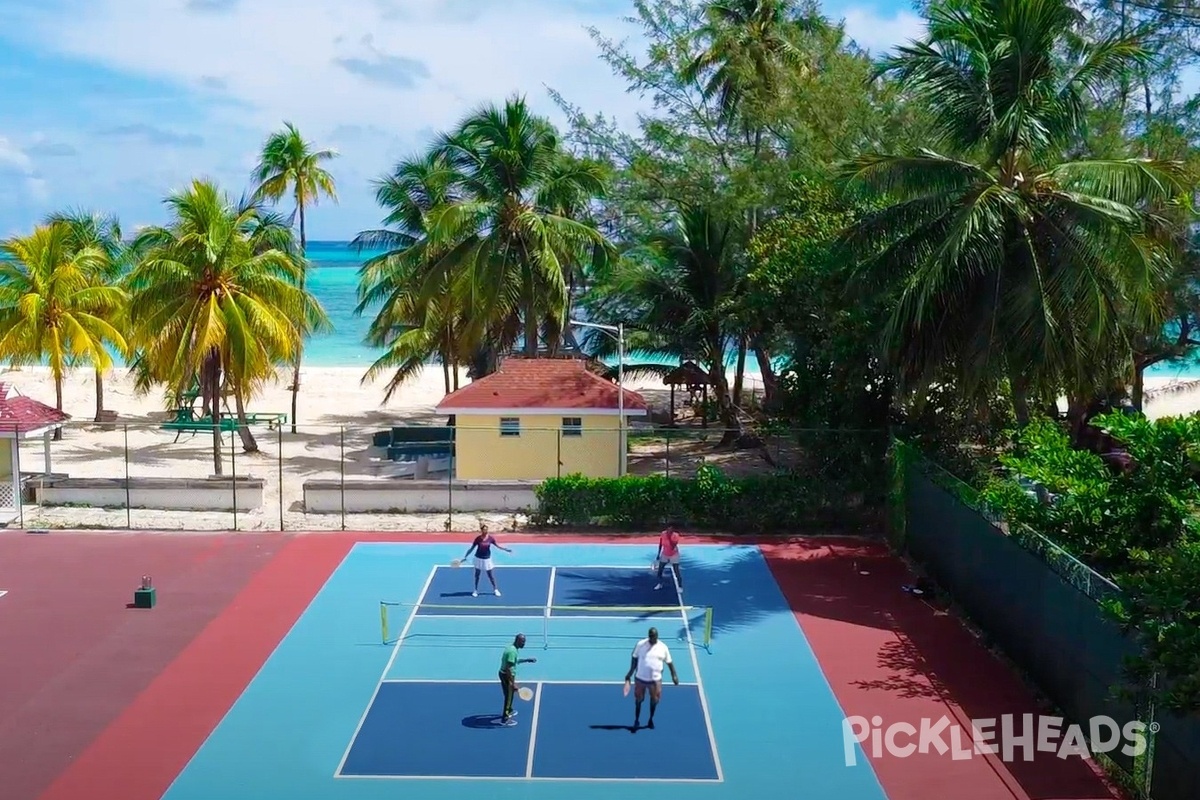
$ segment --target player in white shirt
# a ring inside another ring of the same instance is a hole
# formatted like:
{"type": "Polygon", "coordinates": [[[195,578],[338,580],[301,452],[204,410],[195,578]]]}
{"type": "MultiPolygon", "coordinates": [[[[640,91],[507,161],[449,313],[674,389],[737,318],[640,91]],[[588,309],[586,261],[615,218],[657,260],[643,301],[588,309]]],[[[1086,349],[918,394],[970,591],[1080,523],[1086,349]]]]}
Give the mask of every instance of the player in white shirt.
{"type": "Polygon", "coordinates": [[[650,697],[650,710],[647,728],[653,729],[655,712],[661,696],[663,666],[669,669],[674,686],[680,683],[668,647],[658,639],[658,632],[656,628],[650,628],[647,637],[636,644],[631,655],[630,667],[624,680],[627,694],[631,679],[634,679],[635,707],[635,720],[633,729],[637,730],[640,726],[641,707],[648,689],[650,697]]]}

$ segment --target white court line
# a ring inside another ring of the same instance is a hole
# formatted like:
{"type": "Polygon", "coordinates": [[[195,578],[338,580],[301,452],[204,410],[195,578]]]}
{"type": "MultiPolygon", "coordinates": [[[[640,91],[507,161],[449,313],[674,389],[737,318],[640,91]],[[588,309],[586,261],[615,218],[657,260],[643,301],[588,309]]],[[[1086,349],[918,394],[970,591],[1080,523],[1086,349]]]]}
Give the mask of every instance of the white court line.
{"type": "Polygon", "coordinates": [[[416,616],[416,611],[428,590],[436,572],[436,565],[430,571],[423,585],[417,602],[401,630],[391,654],[375,686],[370,699],[365,708],[359,720],[334,773],[334,777],[338,777],[352,749],[354,743],[365,721],[382,685],[396,658],[406,635],[416,616]]]}
{"type": "MultiPolygon", "coordinates": [[[[382,681],[384,683],[419,683],[442,684],[490,684],[495,683],[496,679],[487,680],[481,679],[452,679],[430,678],[389,678],[382,681]]],[[[623,686],[624,681],[600,680],[537,680],[538,685],[600,685],[623,686]]],[[[699,686],[694,682],[681,682],[679,686],[699,686]]]]}
{"type": "Polygon", "coordinates": [[[542,692],[542,682],[538,682],[532,711],[530,739],[528,748],[525,778],[529,779],[533,777],[534,753],[542,692]]]}
{"type": "Polygon", "coordinates": [[[0,598],[1,598],[8,594],[8,590],[0,590],[0,598]]]}
{"type": "Polygon", "coordinates": [[[469,776],[447,775],[348,775],[336,774],[335,778],[343,780],[451,781],[538,782],[599,783],[638,784],[642,783],[665,784],[671,783],[694,784],[720,783],[723,779],[703,779],[685,778],[681,779],[659,778],[616,778],[525,776],[469,776]]]}
{"type": "Polygon", "coordinates": [[[548,593],[546,607],[544,613],[547,618],[551,616],[551,606],[553,606],[555,581],[556,579],[557,567],[551,567],[548,589],[548,593]]]}
{"type": "MultiPolygon", "coordinates": [[[[717,776],[717,782],[723,781],[723,772],[718,752],[709,708],[701,676],[699,662],[690,628],[690,622],[685,611],[681,611],[681,614],[699,695],[717,776]]],[[[678,580],[678,576],[672,567],[672,579],[675,584],[678,597],[682,600],[682,590],[678,580]]]]}

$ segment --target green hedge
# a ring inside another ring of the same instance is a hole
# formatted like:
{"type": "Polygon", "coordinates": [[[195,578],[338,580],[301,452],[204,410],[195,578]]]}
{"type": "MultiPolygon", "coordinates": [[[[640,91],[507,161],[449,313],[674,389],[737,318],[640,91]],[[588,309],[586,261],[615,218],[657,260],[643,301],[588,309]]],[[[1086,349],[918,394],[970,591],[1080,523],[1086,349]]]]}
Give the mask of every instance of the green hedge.
{"type": "Polygon", "coordinates": [[[816,523],[841,524],[860,521],[864,508],[836,486],[789,473],[733,478],[712,467],[701,467],[693,480],[660,476],[626,476],[619,478],[589,478],[578,474],[544,480],[537,489],[539,507],[532,521],[543,526],[589,527],[599,526],[637,530],[668,523],[694,528],[741,532],[792,532],[816,523]]]}

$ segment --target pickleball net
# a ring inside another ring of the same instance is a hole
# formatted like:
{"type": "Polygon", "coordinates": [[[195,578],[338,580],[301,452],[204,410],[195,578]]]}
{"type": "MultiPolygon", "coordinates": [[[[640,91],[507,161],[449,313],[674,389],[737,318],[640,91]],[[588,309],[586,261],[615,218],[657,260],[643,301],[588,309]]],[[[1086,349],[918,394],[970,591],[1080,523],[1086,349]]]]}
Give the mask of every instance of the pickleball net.
{"type": "Polygon", "coordinates": [[[509,644],[517,632],[525,634],[528,646],[543,648],[606,648],[627,644],[631,636],[643,636],[649,627],[656,627],[662,639],[686,642],[709,651],[712,637],[713,608],[705,606],[604,606],[550,606],[423,604],[380,601],[381,640],[388,646],[403,641],[406,646],[425,644],[441,647],[495,647],[509,644]]]}

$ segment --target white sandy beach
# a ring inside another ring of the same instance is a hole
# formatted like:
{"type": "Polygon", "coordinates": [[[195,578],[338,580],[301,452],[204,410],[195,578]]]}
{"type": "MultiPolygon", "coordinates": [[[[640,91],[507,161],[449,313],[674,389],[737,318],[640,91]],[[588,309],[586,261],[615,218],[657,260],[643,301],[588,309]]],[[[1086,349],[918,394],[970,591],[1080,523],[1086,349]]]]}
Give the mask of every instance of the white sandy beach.
{"type": "MultiPolygon", "coordinates": [[[[372,433],[395,425],[444,423],[434,408],[444,395],[443,372],[437,367],[430,367],[383,405],[384,381],[364,386],[359,368],[303,368],[297,435],[286,425],[282,433],[255,428],[261,453],[244,454],[239,443],[226,451],[225,472],[265,479],[267,493],[261,510],[237,516],[238,530],[279,530],[281,513],[287,530],[316,530],[342,527],[341,515],[305,515],[301,502],[303,482],[312,479],[360,479],[379,474],[378,452],[370,448],[372,433]]],[[[81,370],[70,374],[64,385],[64,410],[73,418],[61,441],[51,443],[52,472],[77,478],[125,478],[127,456],[130,476],[203,478],[213,474],[211,435],[184,435],[175,443],[175,434],[158,427],[169,416],[161,393],[138,397],[125,370],[115,370],[105,379],[105,409],[118,413],[115,428],[91,424],[95,416],[95,382],[92,373],[81,370]]],[[[83,508],[26,508],[22,527],[126,527],[127,511],[83,508]]],[[[127,520],[141,529],[232,529],[232,513],[191,513],[133,509],[127,520]]],[[[444,530],[446,515],[354,515],[346,520],[347,528],[359,530],[444,530]]],[[[0,378],[21,393],[53,406],[55,391],[48,368],[2,369],[0,378]]],[[[250,403],[250,412],[286,412],[290,411],[289,374],[285,374],[250,403]]],[[[669,392],[658,381],[629,380],[627,386],[641,392],[656,409],[666,410],[669,392]]],[[[26,473],[43,471],[43,445],[40,440],[22,443],[21,470],[26,473]]],[[[454,519],[455,530],[471,530],[479,526],[476,514],[454,519]]],[[[512,523],[511,517],[491,517],[491,525],[512,523]]],[[[747,391],[762,387],[748,376],[747,391]]],[[[686,392],[677,392],[677,405],[686,402],[686,392]]],[[[464,369],[459,385],[468,383],[464,369]]]]}
{"type": "MultiPolygon", "coordinates": [[[[379,474],[378,454],[369,445],[372,432],[396,425],[441,423],[445,420],[433,410],[445,393],[441,368],[431,367],[383,405],[383,382],[363,386],[358,368],[304,368],[297,435],[256,428],[261,452],[245,455],[238,443],[226,452],[225,471],[266,480],[266,495],[261,509],[237,517],[238,530],[279,530],[281,515],[287,531],[340,529],[342,516],[304,514],[301,499],[305,479],[360,479],[379,474]]],[[[51,443],[53,473],[83,478],[124,478],[127,470],[130,476],[205,478],[213,473],[210,435],[184,435],[175,443],[175,434],[158,427],[168,415],[161,395],[136,396],[125,370],[115,370],[105,381],[105,408],[118,414],[116,427],[94,426],[95,400],[94,376],[83,370],[70,374],[64,387],[64,410],[74,418],[62,441],[51,443]]],[[[128,522],[140,529],[231,529],[233,514],[156,511],[79,508],[26,508],[22,527],[125,527],[128,522]]],[[[1200,411],[1200,381],[1147,379],[1147,414],[1154,418],[1200,411]]],[[[446,515],[354,515],[346,517],[346,527],[357,530],[444,530],[446,515]]],[[[53,381],[45,367],[0,370],[0,380],[15,386],[20,393],[52,405],[54,401],[53,381]]],[[[290,401],[286,375],[251,403],[251,412],[288,412],[290,401]]],[[[644,395],[655,409],[666,410],[669,392],[656,380],[632,380],[627,384],[644,395]]],[[[30,441],[21,447],[22,472],[41,472],[43,464],[42,441],[30,441]]],[[[481,517],[471,514],[453,520],[455,530],[475,530],[481,517]]],[[[512,524],[512,516],[489,516],[492,527],[512,524]]],[[[677,403],[684,402],[687,393],[679,392],[677,403]]],[[[748,379],[747,390],[761,385],[748,379]]]]}

